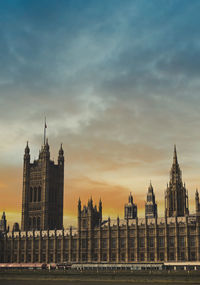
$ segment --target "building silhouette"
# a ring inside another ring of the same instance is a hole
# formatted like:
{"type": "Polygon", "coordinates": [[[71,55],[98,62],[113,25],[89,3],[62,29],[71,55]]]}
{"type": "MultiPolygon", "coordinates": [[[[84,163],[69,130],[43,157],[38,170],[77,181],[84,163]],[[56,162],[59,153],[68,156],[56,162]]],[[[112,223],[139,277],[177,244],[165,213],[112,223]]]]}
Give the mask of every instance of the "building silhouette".
{"type": "Polygon", "coordinates": [[[30,162],[30,150],[27,142],[24,155],[23,178],[22,207],[22,216],[21,227],[22,231],[33,230],[62,229],[63,227],[63,200],[64,178],[64,155],[62,143],[59,152],[57,165],[50,158],[50,151],[48,141],[44,136],[44,143],[39,153],[38,159],[33,161],[33,163],[30,162]]]}
{"type": "Polygon", "coordinates": [[[0,262],[25,263],[29,262],[50,263],[77,263],[138,263],[179,262],[200,261],[200,211],[199,194],[196,190],[195,199],[196,211],[194,215],[189,214],[188,201],[188,194],[185,186],[182,181],[181,171],[178,162],[176,148],[174,148],[174,154],[169,183],[165,193],[165,213],[162,217],[158,217],[154,191],[151,183],[149,187],[145,207],[145,218],[137,218],[137,207],[133,202],[133,197],[130,193],[125,209],[124,219],[103,219],[103,208],[101,199],[97,207],[91,197],[86,205],[82,206],[80,198],[77,205],[77,228],[63,228],[63,181],[64,159],[62,145],[59,152],[58,161],[56,165],[51,161],[48,142],[44,142],[37,161],[30,163],[30,151],[28,145],[25,150],[24,159],[23,201],[22,210],[22,223],[21,230],[17,227],[8,232],[5,215],[3,214],[0,224],[0,262]],[[40,222],[36,222],[39,216],[40,222]]]}

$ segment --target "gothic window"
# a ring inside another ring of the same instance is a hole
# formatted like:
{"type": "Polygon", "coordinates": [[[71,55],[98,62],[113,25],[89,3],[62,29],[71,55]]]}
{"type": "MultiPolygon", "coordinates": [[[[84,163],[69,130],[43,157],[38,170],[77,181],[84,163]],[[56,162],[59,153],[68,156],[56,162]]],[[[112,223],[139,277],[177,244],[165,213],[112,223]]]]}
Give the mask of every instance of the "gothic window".
{"type": "Polygon", "coordinates": [[[39,240],[35,240],[35,244],[34,245],[35,249],[38,249],[39,247],[39,240]]]}
{"type": "Polygon", "coordinates": [[[45,250],[46,248],[46,240],[42,240],[42,249],[45,250]]]}
{"type": "Polygon", "coordinates": [[[102,248],[107,248],[107,239],[102,239],[102,248]]]}
{"type": "Polygon", "coordinates": [[[25,245],[25,241],[23,239],[21,242],[21,249],[24,249],[25,245]]]}
{"type": "Polygon", "coordinates": [[[196,259],[196,253],[195,252],[191,252],[191,261],[195,261],[196,259]]]}
{"type": "Polygon", "coordinates": [[[134,255],[133,251],[130,255],[131,262],[132,261],[134,261],[134,255]]]}
{"type": "Polygon", "coordinates": [[[61,240],[59,238],[57,241],[57,248],[60,249],[61,249],[61,240]]]}
{"type": "Polygon", "coordinates": [[[195,237],[194,236],[190,236],[190,246],[193,247],[195,246],[195,237]]]}
{"type": "Polygon", "coordinates": [[[40,203],[41,199],[41,187],[39,185],[38,192],[38,200],[40,203]]]}
{"type": "Polygon", "coordinates": [[[14,241],[14,249],[17,249],[18,247],[18,241],[16,241],[18,240],[14,241]]]}
{"type": "Polygon", "coordinates": [[[93,260],[96,261],[98,260],[98,255],[99,254],[95,253],[93,255],[93,260]]]}
{"type": "Polygon", "coordinates": [[[86,239],[82,239],[82,248],[85,249],[86,249],[87,245],[87,240],[86,239]]]}
{"type": "Polygon", "coordinates": [[[42,262],[46,262],[46,255],[44,254],[42,254],[42,262]]]}
{"type": "Polygon", "coordinates": [[[87,221],[85,220],[82,221],[83,228],[86,228],[87,226],[87,221]]]}
{"type": "Polygon", "coordinates": [[[50,240],[49,241],[49,248],[52,249],[54,248],[54,240],[52,239],[50,240]]]}
{"type": "Polygon", "coordinates": [[[144,253],[141,253],[140,256],[140,260],[143,261],[144,261],[144,253]]]}
{"type": "MultiPolygon", "coordinates": [[[[76,261],[76,254],[74,252],[72,255],[72,261],[76,261]]],[[[87,257],[86,255],[86,259],[87,261],[87,257]]]]}
{"type": "Polygon", "coordinates": [[[35,254],[35,262],[38,262],[39,258],[38,254],[35,254]]]}
{"type": "Polygon", "coordinates": [[[113,238],[111,240],[111,246],[112,248],[116,248],[116,240],[117,239],[113,238]]]}
{"type": "Polygon", "coordinates": [[[27,261],[30,262],[31,262],[31,254],[28,254],[28,256],[27,261]]]}
{"type": "Polygon", "coordinates": [[[154,247],[154,239],[155,238],[151,237],[149,239],[149,245],[150,247],[154,247]]]}
{"type": "Polygon", "coordinates": [[[125,240],[126,239],[122,238],[120,240],[120,248],[125,248],[125,240]]]}
{"type": "Polygon", "coordinates": [[[68,249],[69,245],[69,240],[67,238],[65,241],[65,249],[68,249]]]}
{"type": "Polygon", "coordinates": [[[170,237],[169,240],[169,246],[174,247],[174,237],[170,237]]]}
{"type": "Polygon", "coordinates": [[[125,253],[122,253],[121,256],[121,260],[124,261],[125,261],[125,253]]]}
{"type": "Polygon", "coordinates": [[[28,239],[27,244],[28,249],[31,249],[32,247],[32,242],[33,241],[29,240],[28,239]]]}
{"type": "Polygon", "coordinates": [[[33,192],[33,188],[31,186],[30,191],[30,197],[29,201],[32,202],[33,192]]]}
{"type": "Polygon", "coordinates": [[[134,238],[130,238],[129,241],[129,246],[132,248],[134,248],[134,238]]]}
{"type": "Polygon", "coordinates": [[[164,238],[163,237],[159,237],[159,247],[164,247],[164,238]]]}
{"type": "Polygon", "coordinates": [[[36,218],[34,216],[33,221],[33,229],[36,229],[36,218]]]}
{"type": "Polygon", "coordinates": [[[61,255],[59,253],[57,256],[57,262],[60,262],[61,260],[61,255]]]}
{"type": "Polygon", "coordinates": [[[86,253],[82,253],[82,261],[87,261],[87,254],[86,253]]]}
{"type": "Polygon", "coordinates": [[[181,248],[185,247],[185,238],[184,237],[180,237],[179,240],[179,245],[181,248]]]}
{"type": "Polygon", "coordinates": [[[174,252],[170,252],[169,257],[169,258],[172,262],[174,259],[174,252]]]}
{"type": "Polygon", "coordinates": [[[24,254],[21,254],[21,262],[24,262],[24,258],[25,258],[24,254]]]}
{"type": "Polygon", "coordinates": [[[31,229],[32,225],[32,220],[33,219],[29,218],[29,229],[31,229]]]}
{"type": "Polygon", "coordinates": [[[103,253],[103,259],[102,257],[103,261],[107,261],[107,254],[105,253],[103,253]]]}
{"type": "Polygon", "coordinates": [[[37,228],[39,231],[40,227],[40,217],[38,217],[37,220],[37,228]]]}
{"type": "Polygon", "coordinates": [[[185,261],[185,253],[183,252],[181,252],[181,260],[184,261],[185,261]]]}
{"type": "Polygon", "coordinates": [[[98,239],[94,239],[93,242],[93,244],[94,248],[98,248],[98,239]]]}
{"type": "Polygon", "coordinates": [[[154,261],[154,253],[150,253],[150,261],[154,261]]]}
{"type": "Polygon", "coordinates": [[[164,253],[162,251],[160,254],[160,261],[163,261],[164,259],[164,253]]]}
{"type": "Polygon", "coordinates": [[[37,188],[35,186],[34,191],[34,202],[38,201],[37,200],[37,188]]]}
{"type": "Polygon", "coordinates": [[[116,254],[114,253],[112,253],[111,258],[112,261],[116,261],[116,254]]]}
{"type": "Polygon", "coordinates": [[[76,249],[77,242],[75,241],[77,240],[72,240],[72,248],[75,249],[76,249]]]}
{"type": "Polygon", "coordinates": [[[139,241],[139,247],[143,248],[144,246],[144,238],[140,238],[139,241]]]}

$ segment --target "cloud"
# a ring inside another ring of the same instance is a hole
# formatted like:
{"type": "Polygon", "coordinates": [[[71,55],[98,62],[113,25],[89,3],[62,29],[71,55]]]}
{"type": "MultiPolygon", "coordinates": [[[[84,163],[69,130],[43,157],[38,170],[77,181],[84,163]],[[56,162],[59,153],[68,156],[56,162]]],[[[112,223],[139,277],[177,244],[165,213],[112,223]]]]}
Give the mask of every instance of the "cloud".
{"type": "MultiPolygon", "coordinates": [[[[0,192],[3,202],[9,210],[13,209],[20,210],[22,156],[25,143],[29,139],[32,159],[36,158],[42,143],[44,113],[46,114],[48,127],[47,131],[50,143],[52,157],[56,160],[60,142],[63,142],[66,156],[66,184],[74,189],[66,199],[76,199],[81,192],[86,196],[93,192],[105,196],[105,211],[109,213],[109,198],[116,193],[116,207],[113,213],[119,208],[121,214],[124,208],[118,204],[127,199],[127,194],[131,189],[138,198],[138,204],[142,205],[143,198],[138,196],[140,192],[145,197],[147,187],[150,179],[154,182],[159,202],[163,199],[162,195],[167,181],[171,160],[173,144],[177,144],[180,155],[180,160],[186,182],[191,193],[199,184],[199,123],[200,119],[199,108],[199,1],[195,1],[191,4],[187,1],[127,1],[59,1],[17,1],[2,1],[0,14],[1,20],[0,59],[0,111],[1,115],[0,130],[0,147],[1,173],[0,192]]],[[[66,219],[74,214],[66,209],[66,219]]]]}

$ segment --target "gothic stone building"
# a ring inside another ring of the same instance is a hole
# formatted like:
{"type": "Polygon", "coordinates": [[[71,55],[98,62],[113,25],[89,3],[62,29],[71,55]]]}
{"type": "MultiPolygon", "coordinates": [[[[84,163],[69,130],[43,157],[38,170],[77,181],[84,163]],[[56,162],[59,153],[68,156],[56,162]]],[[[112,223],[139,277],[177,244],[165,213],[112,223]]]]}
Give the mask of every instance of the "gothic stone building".
{"type": "Polygon", "coordinates": [[[61,229],[63,228],[63,196],[64,174],[64,155],[62,145],[59,151],[58,162],[56,165],[50,158],[50,154],[48,140],[46,140],[39,154],[39,158],[32,163],[30,163],[30,150],[28,144],[25,149],[24,159],[23,176],[22,210],[22,220],[21,227],[22,231],[34,230],[61,229]]]}
{"type": "MultiPolygon", "coordinates": [[[[79,198],[78,204],[78,224],[76,229],[71,227],[66,229],[62,228],[62,216],[59,221],[61,211],[53,224],[49,217],[52,217],[49,211],[51,208],[55,216],[59,203],[62,205],[62,195],[58,196],[56,202],[56,206],[52,205],[52,201],[49,197],[48,191],[53,191],[61,188],[63,176],[60,177],[58,164],[55,176],[59,178],[54,182],[50,176],[54,174],[54,167],[52,163],[52,172],[46,170],[47,164],[50,169],[51,165],[49,158],[48,147],[44,146],[40,154],[39,159],[35,164],[30,165],[29,158],[29,149],[27,148],[25,152],[24,186],[23,200],[22,229],[9,232],[6,227],[5,218],[5,213],[1,221],[0,256],[1,262],[23,262],[60,263],[64,262],[73,263],[131,263],[179,261],[200,261],[200,207],[198,190],[196,193],[195,199],[196,205],[196,213],[189,216],[188,201],[188,196],[186,188],[182,181],[181,173],[177,158],[176,149],[174,149],[174,155],[172,168],[170,174],[170,181],[165,193],[165,214],[163,218],[159,218],[157,214],[157,206],[152,185],[150,184],[147,195],[147,200],[145,206],[145,218],[137,218],[137,207],[133,202],[133,198],[130,193],[128,204],[125,204],[125,215],[124,219],[111,220],[109,217],[106,221],[102,219],[102,203],[100,199],[98,207],[94,205],[91,198],[86,206],[82,206],[79,198]],[[31,170],[26,173],[26,164],[31,168],[36,169],[33,175],[38,174],[38,180],[30,176],[31,170]],[[29,218],[37,218],[40,214],[40,223],[35,226],[34,222],[29,223],[29,218]],[[38,190],[41,186],[41,202],[39,192],[34,196],[35,187],[38,190]],[[40,177],[39,167],[43,174],[40,177]],[[40,204],[42,209],[37,209],[40,204]],[[45,178],[48,173],[49,179],[45,178]],[[37,207],[33,208],[34,202],[37,207]],[[55,225],[54,229],[51,228],[55,225]]],[[[63,151],[61,150],[59,154],[59,161],[62,157],[62,170],[63,168],[63,151]]]]}

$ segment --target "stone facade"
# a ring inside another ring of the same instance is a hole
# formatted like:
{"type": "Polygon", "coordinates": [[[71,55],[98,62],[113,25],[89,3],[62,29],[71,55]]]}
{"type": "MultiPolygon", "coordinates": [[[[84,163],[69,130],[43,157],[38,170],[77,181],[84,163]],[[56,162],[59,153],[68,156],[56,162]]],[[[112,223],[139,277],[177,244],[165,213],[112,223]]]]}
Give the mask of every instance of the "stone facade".
{"type": "Polygon", "coordinates": [[[30,161],[30,150],[28,144],[25,149],[24,159],[23,176],[22,210],[22,215],[21,230],[37,230],[58,229],[62,229],[63,225],[63,200],[64,178],[64,154],[61,144],[58,157],[58,162],[56,165],[50,158],[50,154],[48,141],[46,139],[39,154],[39,158],[32,163],[30,161]]]}
{"type": "MultiPolygon", "coordinates": [[[[40,230],[24,230],[25,226],[22,225],[22,230],[10,232],[4,228],[0,233],[0,262],[22,262],[61,263],[65,262],[70,263],[129,263],[148,262],[189,261],[200,261],[200,210],[199,195],[197,190],[195,197],[196,205],[196,213],[190,216],[187,201],[188,197],[186,189],[182,182],[181,173],[178,162],[175,148],[172,169],[170,173],[170,182],[165,195],[165,217],[159,218],[157,214],[157,207],[152,185],[151,184],[148,190],[146,206],[150,205],[153,207],[147,207],[145,218],[137,218],[137,211],[137,207],[133,202],[133,198],[130,193],[128,204],[125,204],[125,218],[113,220],[109,218],[105,220],[102,217],[102,203],[100,199],[98,206],[94,205],[91,197],[87,205],[82,207],[80,198],[78,202],[78,215],[77,228],[57,229],[49,230],[43,230],[40,226],[40,230]]],[[[25,160],[29,161],[29,149],[25,149],[25,160]]],[[[2,225],[5,224],[5,215],[2,216],[2,225]]],[[[26,169],[25,171],[25,184],[24,189],[27,189],[26,182],[26,169]]],[[[60,151],[59,156],[63,156],[63,151],[60,151]]],[[[44,155],[40,154],[39,161],[44,155]]],[[[31,184],[28,184],[30,189],[31,184]]]]}

